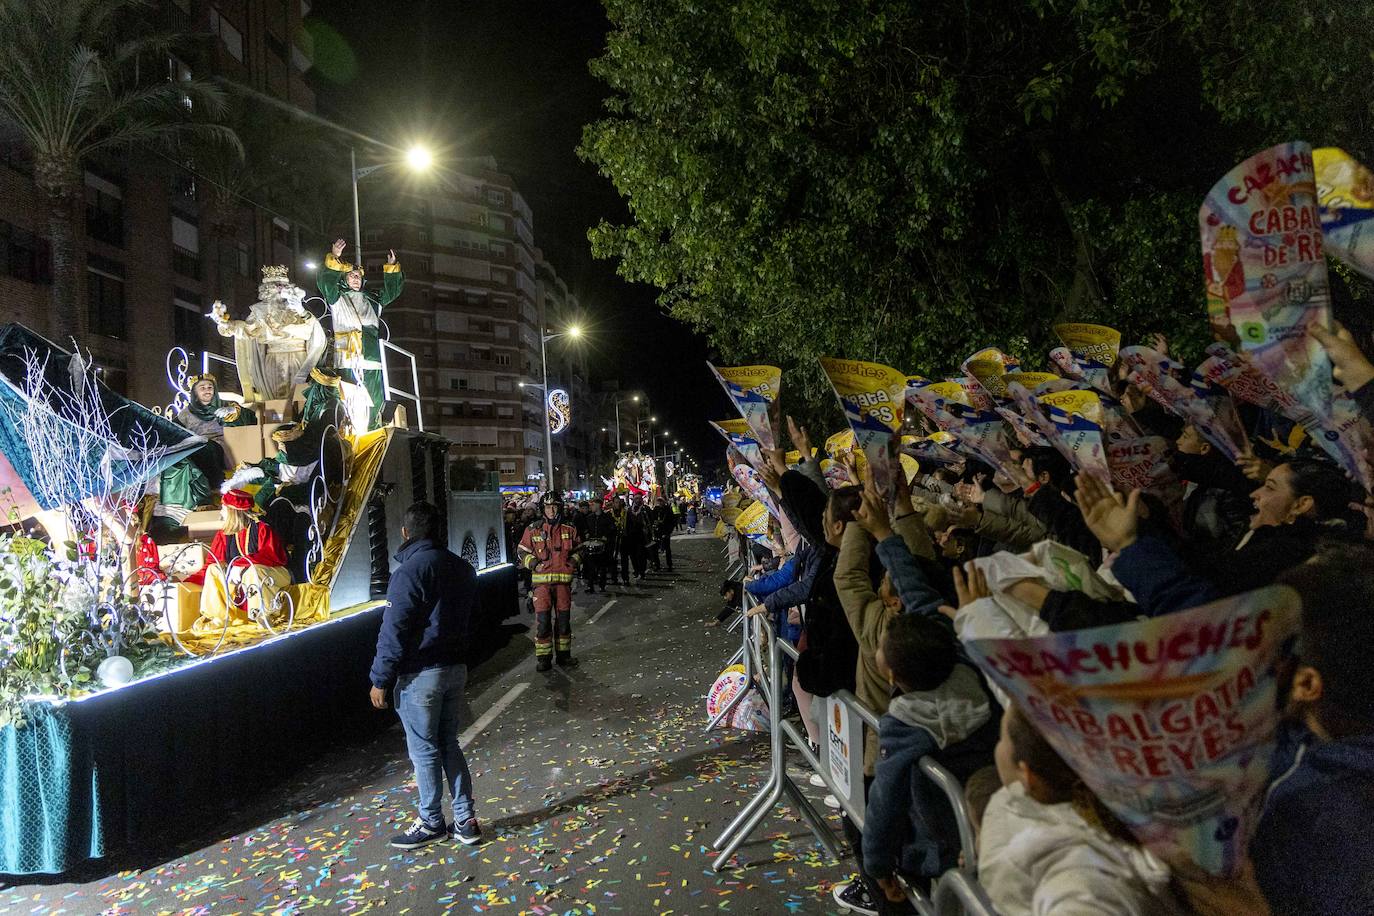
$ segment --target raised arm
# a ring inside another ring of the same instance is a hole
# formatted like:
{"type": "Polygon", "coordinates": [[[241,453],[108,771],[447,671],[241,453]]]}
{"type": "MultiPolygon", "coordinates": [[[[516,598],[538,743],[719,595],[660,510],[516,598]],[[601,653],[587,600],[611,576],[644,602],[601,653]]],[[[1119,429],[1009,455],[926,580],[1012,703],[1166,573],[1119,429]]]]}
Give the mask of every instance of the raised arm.
{"type": "Polygon", "coordinates": [[[389,249],[387,262],[383,266],[383,287],[379,302],[380,307],[386,306],[400,296],[404,286],[404,276],[394,251],[389,249]]]}
{"type": "Polygon", "coordinates": [[[338,239],[334,243],[317,272],[317,287],[327,304],[331,305],[338,300],[343,286],[345,276],[353,267],[350,263],[340,260],[347,243],[342,239],[338,239]]]}

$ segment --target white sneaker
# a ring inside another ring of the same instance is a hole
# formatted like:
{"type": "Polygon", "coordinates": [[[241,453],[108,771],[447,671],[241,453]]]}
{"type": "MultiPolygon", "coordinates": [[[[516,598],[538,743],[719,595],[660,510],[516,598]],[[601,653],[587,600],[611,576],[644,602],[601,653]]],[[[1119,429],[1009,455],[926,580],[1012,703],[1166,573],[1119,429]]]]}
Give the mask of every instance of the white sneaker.
{"type": "Polygon", "coordinates": [[[823,799],[824,805],[832,809],[840,810],[842,806],[840,802],[836,796],[832,794],[827,794],[823,799]]]}
{"type": "Polygon", "coordinates": [[[818,788],[826,788],[826,784],[823,778],[819,774],[812,772],[809,777],[809,782],[811,786],[818,788]]]}

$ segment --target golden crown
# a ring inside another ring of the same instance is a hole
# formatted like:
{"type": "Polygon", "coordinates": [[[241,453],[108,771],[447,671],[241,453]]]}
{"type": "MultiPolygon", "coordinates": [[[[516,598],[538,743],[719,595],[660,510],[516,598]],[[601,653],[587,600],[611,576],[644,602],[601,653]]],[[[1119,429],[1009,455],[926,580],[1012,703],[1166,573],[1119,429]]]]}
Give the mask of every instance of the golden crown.
{"type": "Polygon", "coordinates": [[[284,266],[268,266],[264,265],[262,268],[262,280],[264,283],[279,282],[284,283],[289,282],[288,269],[284,266]]]}

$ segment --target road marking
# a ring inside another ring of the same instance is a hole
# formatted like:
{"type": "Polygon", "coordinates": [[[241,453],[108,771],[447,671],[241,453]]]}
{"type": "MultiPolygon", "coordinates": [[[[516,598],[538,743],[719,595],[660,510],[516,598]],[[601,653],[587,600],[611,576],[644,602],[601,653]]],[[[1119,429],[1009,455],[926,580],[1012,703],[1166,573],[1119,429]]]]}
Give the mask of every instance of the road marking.
{"type": "Polygon", "coordinates": [[[494,704],[475,722],[460,735],[460,745],[466,746],[477,736],[482,732],[525,690],[531,685],[527,682],[522,682],[514,686],[494,704]]]}
{"type": "Polygon", "coordinates": [[[593,624],[615,604],[618,599],[614,598],[610,600],[588,621],[588,625],[593,624]]]}

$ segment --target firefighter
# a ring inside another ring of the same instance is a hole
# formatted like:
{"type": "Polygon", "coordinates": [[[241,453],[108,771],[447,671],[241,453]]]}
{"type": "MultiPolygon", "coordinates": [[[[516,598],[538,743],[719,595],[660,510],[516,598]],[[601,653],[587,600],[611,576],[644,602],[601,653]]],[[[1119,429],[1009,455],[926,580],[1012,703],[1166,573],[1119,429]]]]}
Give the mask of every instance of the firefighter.
{"type": "Polygon", "coordinates": [[[522,564],[532,573],[532,593],[536,619],[536,655],[538,672],[551,669],[556,641],[556,661],[561,668],[574,668],[578,662],[571,657],[571,589],[580,559],[578,535],[573,525],[562,519],[563,503],[558,493],[547,492],[540,499],[542,518],[528,526],[521,539],[519,549],[522,564]]]}

